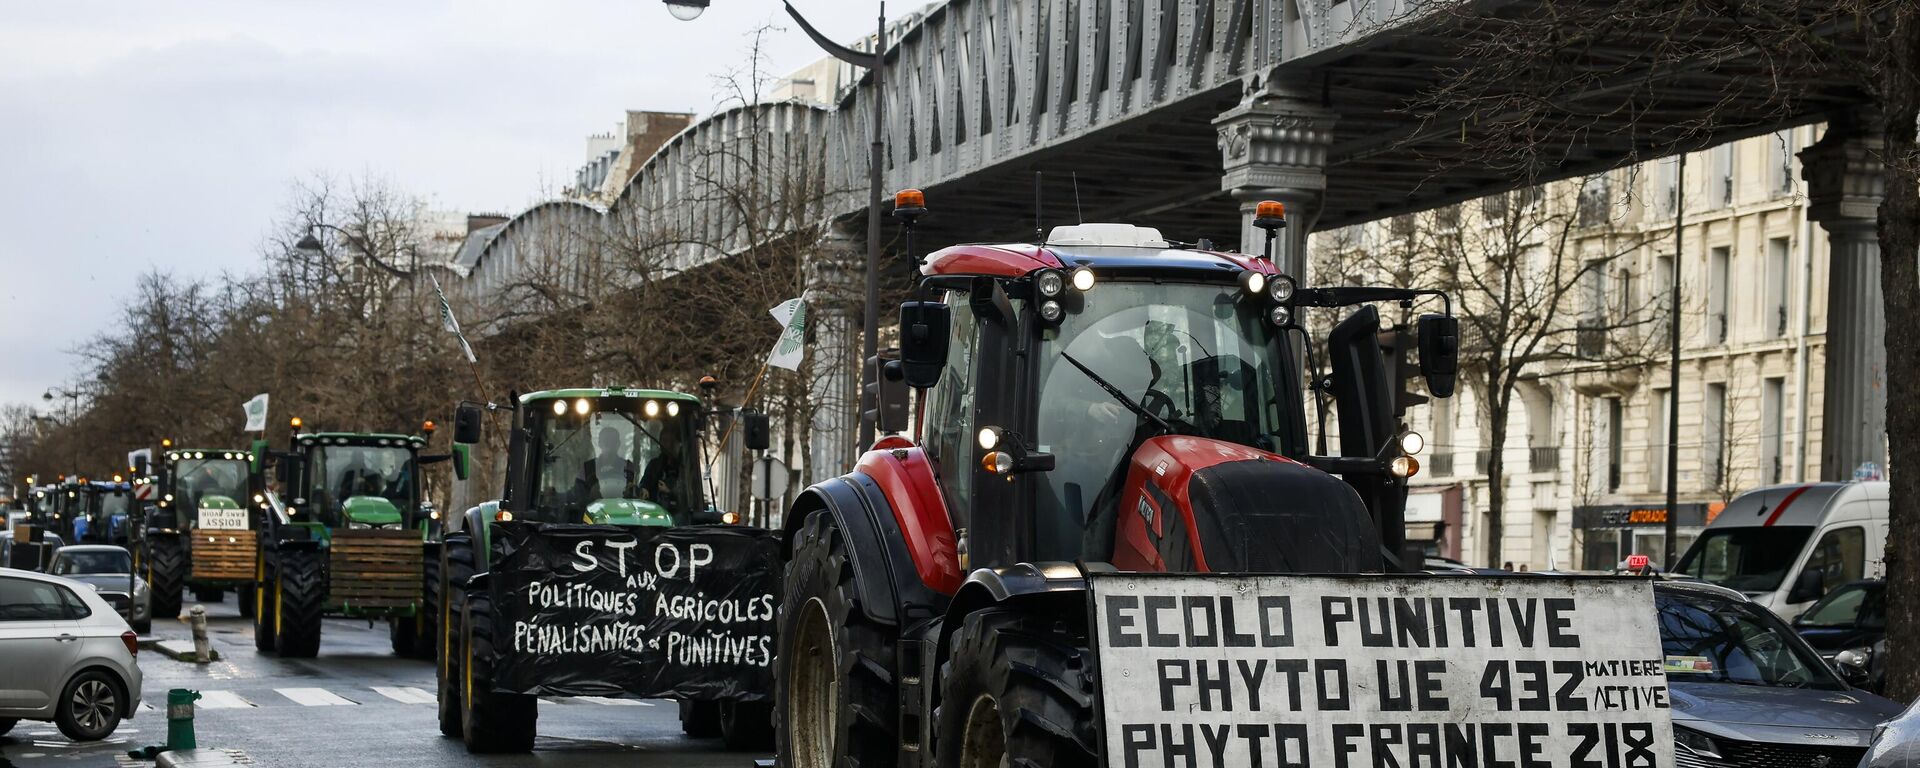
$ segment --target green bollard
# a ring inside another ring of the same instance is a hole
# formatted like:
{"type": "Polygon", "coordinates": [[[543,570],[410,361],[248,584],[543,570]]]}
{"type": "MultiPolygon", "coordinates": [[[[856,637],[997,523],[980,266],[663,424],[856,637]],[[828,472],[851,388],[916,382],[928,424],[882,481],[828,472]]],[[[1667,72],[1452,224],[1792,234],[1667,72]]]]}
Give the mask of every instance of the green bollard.
{"type": "Polygon", "coordinates": [[[168,692],[167,703],[168,731],[167,749],[171,751],[184,750],[192,750],[197,748],[194,730],[194,707],[193,702],[201,698],[200,692],[184,689],[172,689],[168,692]]]}

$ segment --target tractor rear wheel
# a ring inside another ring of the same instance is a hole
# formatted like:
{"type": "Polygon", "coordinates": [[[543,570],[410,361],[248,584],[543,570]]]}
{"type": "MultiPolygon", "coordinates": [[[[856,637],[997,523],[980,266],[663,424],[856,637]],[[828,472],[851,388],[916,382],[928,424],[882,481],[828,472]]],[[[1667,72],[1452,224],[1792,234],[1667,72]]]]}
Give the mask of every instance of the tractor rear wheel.
{"type": "Polygon", "coordinates": [[[529,695],[497,692],[493,690],[494,647],[492,641],[491,596],[482,594],[467,596],[463,619],[462,690],[463,738],[469,754],[531,752],[537,730],[537,698],[529,695]]]}
{"type": "Polygon", "coordinates": [[[175,620],[181,615],[183,586],[188,568],[188,552],[182,537],[162,534],[151,534],[145,539],[147,576],[151,598],[151,616],[164,620],[175,620]]]}
{"type": "Polygon", "coordinates": [[[438,658],[436,666],[438,712],[440,731],[444,736],[458,737],[462,736],[463,716],[460,682],[462,678],[460,662],[463,638],[461,613],[464,609],[463,588],[455,586],[456,582],[462,585],[473,574],[471,539],[467,534],[456,534],[447,537],[440,554],[439,591],[443,597],[439,606],[438,634],[435,645],[438,658]]]}
{"type": "Polygon", "coordinates": [[[1089,768],[1096,765],[1092,683],[1089,677],[1092,655],[1084,632],[1057,618],[1015,608],[990,608],[968,615],[953,639],[951,659],[943,665],[941,704],[935,712],[937,765],[941,768],[997,768],[1002,765],[1089,768]]]}
{"type": "Polygon", "coordinates": [[[278,553],[274,587],[276,653],[284,658],[310,658],[316,656],[320,645],[326,584],[321,554],[314,550],[291,550],[278,553]]]}
{"type": "Polygon", "coordinates": [[[250,618],[254,615],[256,608],[256,588],[250,584],[246,584],[234,588],[239,614],[243,618],[250,618]]]}
{"type": "Polygon", "coordinates": [[[391,649],[395,655],[404,658],[411,658],[417,655],[416,643],[417,637],[417,617],[409,616],[394,616],[388,618],[391,649]]]}
{"type": "Polygon", "coordinates": [[[861,766],[889,765],[896,761],[898,709],[895,663],[896,630],[868,620],[860,607],[850,557],[841,531],[828,510],[814,510],[799,530],[787,568],[779,614],[773,705],[777,761],[788,768],[826,768],[843,764],[861,766]]]}
{"type": "Polygon", "coordinates": [[[422,600],[415,617],[415,628],[413,657],[437,662],[437,648],[440,638],[438,625],[441,614],[440,603],[442,594],[440,553],[436,551],[430,556],[423,558],[422,569],[422,600]]]}

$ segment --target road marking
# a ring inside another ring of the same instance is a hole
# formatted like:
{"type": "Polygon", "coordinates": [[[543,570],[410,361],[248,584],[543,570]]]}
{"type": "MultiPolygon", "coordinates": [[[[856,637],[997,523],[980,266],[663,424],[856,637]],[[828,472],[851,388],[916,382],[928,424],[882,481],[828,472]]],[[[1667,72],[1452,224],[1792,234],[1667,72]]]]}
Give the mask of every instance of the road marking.
{"type": "Polygon", "coordinates": [[[155,708],[143,701],[138,707],[137,712],[142,713],[155,711],[155,708]]]}
{"type": "Polygon", "coordinates": [[[254,707],[254,704],[234,693],[226,691],[200,691],[201,697],[194,705],[197,709],[218,709],[247,708],[254,707]]]}
{"type": "Polygon", "coordinates": [[[588,696],[590,697],[576,697],[581,701],[591,702],[597,704],[615,706],[654,706],[652,702],[630,699],[624,699],[588,696]]]}
{"type": "Polygon", "coordinates": [[[410,687],[380,687],[376,686],[371,689],[381,695],[398,702],[408,704],[432,704],[437,702],[436,696],[421,689],[410,687]]]}
{"type": "Polygon", "coordinates": [[[281,695],[303,706],[350,706],[358,703],[339,696],[321,688],[282,688],[274,690],[281,695]]]}

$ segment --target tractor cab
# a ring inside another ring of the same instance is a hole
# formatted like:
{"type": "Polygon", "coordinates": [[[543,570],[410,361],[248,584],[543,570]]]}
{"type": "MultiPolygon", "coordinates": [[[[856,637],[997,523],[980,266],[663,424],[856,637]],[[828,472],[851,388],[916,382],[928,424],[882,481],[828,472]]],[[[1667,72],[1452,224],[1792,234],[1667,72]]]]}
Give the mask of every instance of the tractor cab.
{"type": "Polygon", "coordinates": [[[254,484],[249,466],[250,454],[242,449],[174,449],[170,447],[163,450],[155,481],[159,486],[160,497],[149,520],[149,525],[169,532],[202,529],[236,530],[254,528],[267,506],[254,484]]]}
{"type": "Polygon", "coordinates": [[[508,477],[500,511],[529,521],[665,527],[720,522],[718,514],[710,511],[703,493],[700,431],[702,407],[697,397],[675,392],[626,388],[552,390],[525,394],[518,399],[513,430],[509,439],[508,477]]]}
{"type": "Polygon", "coordinates": [[[286,501],[286,524],[317,529],[414,529],[420,524],[419,451],[426,446],[425,438],[415,435],[322,432],[295,434],[290,452],[280,457],[281,498],[286,501]]]}
{"type": "MultiPolygon", "coordinates": [[[[1055,228],[1045,244],[963,245],[941,250],[924,260],[921,298],[901,307],[902,360],[890,373],[925,391],[919,437],[946,504],[960,549],[977,566],[1046,561],[1106,561],[1124,570],[1191,572],[1399,570],[1406,479],[1419,465],[1402,446],[1418,446],[1400,421],[1405,405],[1422,399],[1402,390],[1414,329],[1386,320],[1369,302],[1388,301],[1408,310],[1427,294],[1399,289],[1304,289],[1262,257],[1178,247],[1149,227],[1099,224],[1055,228]],[[1338,405],[1341,457],[1312,455],[1303,392],[1324,393],[1338,405]],[[1334,328],[1321,353],[1303,331],[1298,314],[1306,308],[1362,305],[1334,328]],[[1321,364],[1332,374],[1307,385],[1321,364]],[[1306,537],[1295,526],[1314,520],[1306,537]]],[[[1435,394],[1451,394],[1451,340],[1427,358],[1435,394]]],[[[1455,334],[1450,315],[1428,315],[1419,321],[1423,336],[1455,334]]]]}
{"type": "Polygon", "coordinates": [[[78,514],[73,523],[76,543],[122,544],[126,541],[128,522],[135,508],[132,485],[116,474],[111,481],[83,481],[78,488],[83,506],[76,510],[78,514]]]}

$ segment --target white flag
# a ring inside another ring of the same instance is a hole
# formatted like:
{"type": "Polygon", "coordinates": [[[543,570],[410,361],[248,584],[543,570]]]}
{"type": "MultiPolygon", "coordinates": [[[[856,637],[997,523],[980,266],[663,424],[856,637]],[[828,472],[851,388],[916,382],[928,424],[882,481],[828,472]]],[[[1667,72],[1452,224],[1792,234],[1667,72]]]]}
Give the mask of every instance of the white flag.
{"type": "Polygon", "coordinates": [[[265,430],[268,411],[269,397],[268,393],[261,393],[243,404],[243,409],[246,415],[246,423],[243,431],[252,432],[261,432],[265,430]]]}
{"type": "Polygon", "coordinates": [[[797,371],[804,357],[807,316],[806,306],[803,297],[788,300],[771,309],[770,314],[784,327],[767,360],[767,365],[797,371]]]}
{"type": "Polygon", "coordinates": [[[447,329],[456,335],[466,359],[471,363],[477,363],[477,359],[473,350],[461,330],[448,301],[435,276],[430,271],[429,276],[439,301],[443,318],[447,329]]]}

